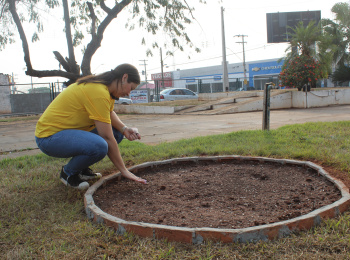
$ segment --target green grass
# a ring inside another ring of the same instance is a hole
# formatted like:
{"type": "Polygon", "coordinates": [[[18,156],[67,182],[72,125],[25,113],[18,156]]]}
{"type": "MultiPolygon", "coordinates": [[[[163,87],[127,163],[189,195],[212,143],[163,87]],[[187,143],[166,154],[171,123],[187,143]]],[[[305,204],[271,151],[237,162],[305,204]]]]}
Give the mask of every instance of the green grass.
{"type": "MultiPolygon", "coordinates": [[[[98,225],[87,220],[84,210],[83,197],[84,193],[65,187],[58,179],[60,168],[67,161],[40,154],[35,156],[29,156],[13,159],[3,159],[0,163],[0,259],[350,259],[350,215],[348,211],[337,219],[328,220],[312,230],[295,234],[280,240],[250,244],[224,244],[208,242],[201,245],[192,245],[141,238],[133,235],[117,236],[113,230],[102,225],[98,225]]],[[[146,162],[178,157],[231,154],[285,158],[316,161],[325,166],[331,166],[349,179],[350,169],[350,121],[330,123],[312,123],[286,126],[270,131],[243,131],[220,135],[200,137],[152,146],[136,142],[123,141],[120,147],[124,159],[128,166],[146,162]]],[[[112,170],[112,165],[107,158],[92,167],[96,170],[107,172],[112,170]]]]}

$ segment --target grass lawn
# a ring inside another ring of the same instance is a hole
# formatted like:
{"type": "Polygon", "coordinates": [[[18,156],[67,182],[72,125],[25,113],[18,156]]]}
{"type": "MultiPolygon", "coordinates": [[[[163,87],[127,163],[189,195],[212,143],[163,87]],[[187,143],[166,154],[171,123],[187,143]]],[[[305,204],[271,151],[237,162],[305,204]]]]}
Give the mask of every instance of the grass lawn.
{"type": "MultiPolygon", "coordinates": [[[[336,219],[328,220],[308,232],[301,232],[279,240],[246,244],[226,244],[207,242],[200,245],[192,245],[138,237],[131,234],[117,236],[113,229],[90,222],[85,215],[83,200],[83,193],[66,187],[59,181],[59,172],[61,167],[67,160],[53,158],[41,154],[34,156],[29,156],[13,159],[3,159],[0,163],[0,259],[350,259],[350,216],[349,211],[336,219]]],[[[311,123],[285,126],[273,131],[241,131],[227,134],[195,138],[151,146],[136,142],[123,141],[120,147],[125,162],[130,166],[149,161],[153,161],[177,157],[233,154],[304,160],[309,160],[325,167],[349,186],[350,180],[350,121],[328,123],[311,123]]],[[[113,171],[112,165],[107,158],[93,166],[94,170],[107,174],[113,171]]]]}

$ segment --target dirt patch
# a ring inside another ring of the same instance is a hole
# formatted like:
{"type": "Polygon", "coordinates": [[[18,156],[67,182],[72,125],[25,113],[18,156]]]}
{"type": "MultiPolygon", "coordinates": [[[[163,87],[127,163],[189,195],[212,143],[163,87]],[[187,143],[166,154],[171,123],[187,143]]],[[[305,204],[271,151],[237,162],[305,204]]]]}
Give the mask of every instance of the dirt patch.
{"type": "Polygon", "coordinates": [[[97,206],[107,213],[125,220],[184,227],[243,228],[277,222],[297,217],[334,202],[341,198],[340,191],[331,183],[313,169],[295,165],[285,165],[277,163],[249,161],[216,162],[198,161],[159,166],[136,173],[149,181],[149,185],[142,185],[126,180],[112,182],[95,191],[94,200],[97,206]]]}

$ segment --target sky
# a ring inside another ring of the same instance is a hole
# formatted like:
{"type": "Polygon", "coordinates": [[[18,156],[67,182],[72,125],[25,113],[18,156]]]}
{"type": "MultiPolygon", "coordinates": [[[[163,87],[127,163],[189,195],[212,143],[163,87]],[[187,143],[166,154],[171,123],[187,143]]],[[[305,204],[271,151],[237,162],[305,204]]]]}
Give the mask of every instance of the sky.
{"type": "MultiPolygon", "coordinates": [[[[238,63],[243,62],[243,50],[241,42],[243,40],[236,35],[245,35],[245,62],[279,58],[285,56],[285,49],[289,46],[285,43],[267,43],[266,20],[266,13],[321,10],[321,18],[327,18],[334,19],[331,9],[334,4],[343,1],[329,0],[247,0],[243,1],[229,0],[207,0],[207,4],[199,4],[197,0],[190,0],[189,4],[195,7],[194,15],[195,19],[192,24],[187,26],[186,30],[194,45],[201,49],[201,53],[196,53],[193,48],[185,47],[185,52],[171,48],[175,56],[166,56],[166,50],[162,50],[164,67],[164,72],[185,69],[204,67],[222,64],[221,6],[224,8],[224,16],[226,59],[228,63],[238,63]]],[[[136,66],[140,71],[147,69],[147,79],[151,80],[151,74],[160,73],[161,67],[159,49],[154,49],[152,57],[146,57],[147,46],[141,45],[141,36],[144,36],[149,44],[156,39],[159,43],[168,39],[161,31],[156,36],[148,34],[141,30],[128,31],[125,27],[125,22],[130,15],[127,10],[123,10],[119,15],[110,25],[105,32],[102,44],[92,59],[91,68],[92,73],[95,74],[110,70],[123,63],[130,63],[136,66]]],[[[65,58],[68,54],[59,11],[62,9],[57,9],[55,16],[51,14],[44,15],[44,33],[40,35],[40,42],[29,43],[33,68],[39,70],[58,69],[58,63],[51,52],[59,51],[65,58]]],[[[4,50],[0,51],[0,73],[14,75],[16,83],[27,84],[31,83],[67,81],[63,78],[32,78],[25,75],[26,66],[24,62],[21,42],[19,37],[15,44],[8,45],[4,50]]],[[[82,58],[82,52],[77,48],[75,52],[79,65],[82,58]]],[[[18,86],[23,92],[31,87],[29,86],[18,86]]],[[[143,81],[145,76],[141,75],[143,81]]]]}

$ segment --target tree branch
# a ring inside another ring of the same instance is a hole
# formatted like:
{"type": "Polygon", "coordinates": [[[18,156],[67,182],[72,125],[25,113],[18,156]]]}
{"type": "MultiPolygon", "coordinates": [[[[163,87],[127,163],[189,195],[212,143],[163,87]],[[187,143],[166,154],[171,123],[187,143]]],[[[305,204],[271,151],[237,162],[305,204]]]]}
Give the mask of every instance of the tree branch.
{"type": "Polygon", "coordinates": [[[6,6],[6,2],[4,2],[1,9],[0,15],[0,19],[1,19],[4,13],[5,8],[6,6]]]}
{"type": "Polygon", "coordinates": [[[91,2],[87,2],[87,3],[90,13],[89,15],[91,19],[91,33],[92,37],[95,37],[96,35],[96,20],[97,18],[94,11],[93,6],[91,2]]]}
{"type": "Polygon", "coordinates": [[[116,18],[119,13],[128,5],[133,1],[131,0],[124,0],[117,4],[113,7],[105,18],[98,27],[96,35],[92,37],[91,41],[88,44],[85,51],[82,62],[81,66],[81,70],[83,75],[90,75],[91,73],[91,61],[92,57],[96,51],[101,45],[101,44],[103,37],[104,31],[114,18],[116,18]]]}
{"type": "Polygon", "coordinates": [[[186,0],[183,1],[185,2],[192,17],[192,19],[196,20],[191,10],[189,5],[188,4],[186,0]]]}
{"type": "Polygon", "coordinates": [[[164,19],[167,15],[168,9],[168,5],[165,6],[166,10],[165,8],[164,19]]]}
{"type": "Polygon", "coordinates": [[[57,51],[53,51],[54,54],[56,59],[57,59],[64,69],[68,72],[70,71],[70,67],[68,63],[64,57],[63,59],[63,56],[57,51]]]}
{"type": "Polygon", "coordinates": [[[108,15],[111,11],[111,9],[107,7],[104,0],[102,0],[100,3],[101,9],[104,10],[108,15]]]}
{"type": "Polygon", "coordinates": [[[69,65],[69,69],[66,71],[78,74],[79,74],[79,71],[75,57],[74,51],[72,38],[71,31],[70,18],[69,13],[68,4],[67,0],[62,0],[64,12],[65,30],[69,56],[68,61],[69,65]]]}
{"type": "Polygon", "coordinates": [[[8,0],[9,5],[9,9],[16,25],[22,42],[22,46],[24,54],[24,60],[26,64],[28,72],[32,71],[32,66],[30,58],[30,54],[28,44],[24,30],[19,17],[16,10],[16,0],[8,0]]]}
{"type": "Polygon", "coordinates": [[[30,71],[26,71],[26,75],[30,76],[39,77],[39,78],[44,77],[61,77],[69,79],[74,81],[79,78],[79,75],[73,73],[60,70],[44,70],[40,71],[36,70],[32,70],[30,71]]]}

